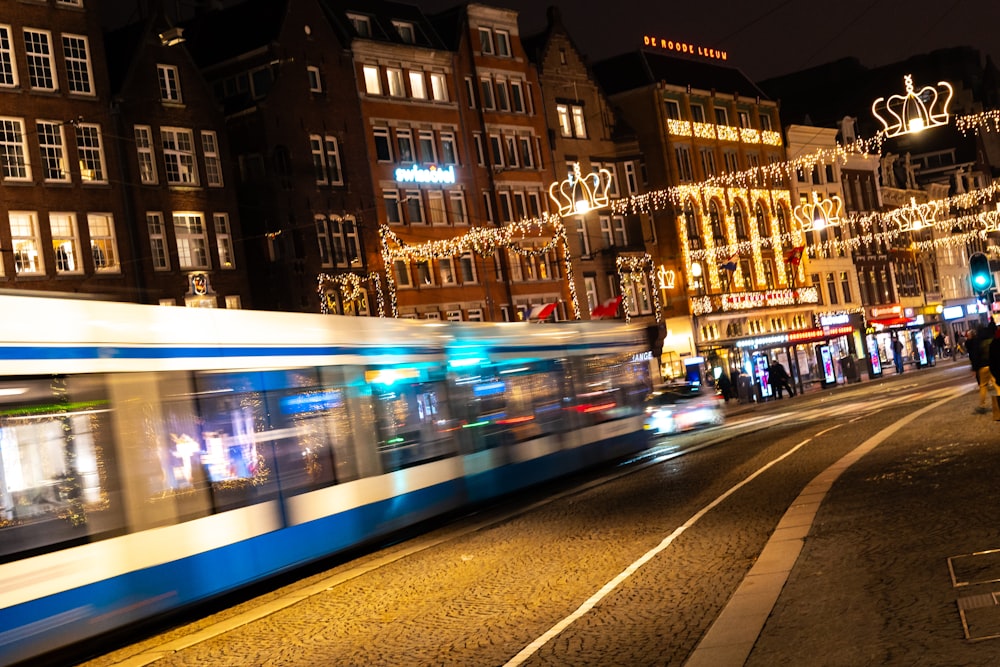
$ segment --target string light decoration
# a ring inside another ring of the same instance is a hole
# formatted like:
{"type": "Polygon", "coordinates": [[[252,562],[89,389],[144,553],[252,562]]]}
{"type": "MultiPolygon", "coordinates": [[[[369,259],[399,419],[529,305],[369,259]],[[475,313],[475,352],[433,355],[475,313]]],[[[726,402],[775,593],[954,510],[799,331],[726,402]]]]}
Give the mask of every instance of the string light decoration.
{"type": "Polygon", "coordinates": [[[926,203],[916,204],[915,197],[911,197],[908,205],[885,213],[885,220],[897,224],[901,232],[918,231],[925,228],[933,226],[936,218],[941,209],[939,201],[930,201],[926,203]]]}
{"type": "Polygon", "coordinates": [[[947,125],[950,116],[949,108],[954,92],[952,86],[943,80],[936,84],[939,88],[925,86],[915,93],[912,76],[908,73],[904,78],[905,95],[894,94],[888,98],[880,97],[872,103],[872,113],[883,126],[882,134],[889,138],[920,132],[926,129],[947,125]]]}
{"type": "Polygon", "coordinates": [[[465,234],[454,238],[410,245],[404,241],[386,225],[380,225],[379,231],[383,262],[386,269],[387,292],[389,299],[389,312],[394,319],[399,316],[395,281],[393,270],[395,261],[427,261],[453,258],[468,253],[473,253],[482,257],[490,256],[503,249],[522,257],[540,258],[552,252],[561,255],[574,319],[582,319],[572,266],[572,261],[565,227],[560,217],[546,214],[541,217],[510,223],[502,227],[473,227],[465,234]],[[520,242],[530,239],[550,237],[547,242],[525,248],[520,242]]]}
{"type": "Polygon", "coordinates": [[[573,173],[566,179],[552,183],[549,188],[549,196],[558,209],[560,216],[578,215],[608,207],[610,201],[609,191],[612,180],[612,174],[608,169],[602,168],[595,172],[582,176],[579,162],[574,162],[573,167],[573,173]]]}
{"type": "Polygon", "coordinates": [[[839,226],[842,220],[843,212],[843,200],[836,195],[821,199],[818,192],[814,191],[811,194],[811,200],[796,206],[793,212],[795,217],[803,231],[817,231],[831,227],[839,226]]]}
{"type": "MultiPolygon", "coordinates": [[[[616,266],[619,279],[622,288],[623,301],[622,305],[626,323],[630,321],[630,314],[632,307],[629,291],[624,289],[626,282],[630,281],[634,284],[639,285],[654,284],[656,274],[653,259],[647,252],[640,256],[631,256],[619,255],[616,259],[616,266]]],[[[653,289],[651,296],[654,306],[654,315],[657,323],[662,322],[662,310],[658,290],[653,289]]]]}
{"type": "Polygon", "coordinates": [[[333,276],[323,273],[317,275],[317,289],[323,314],[335,313],[337,309],[335,298],[335,290],[339,291],[343,300],[353,302],[365,299],[365,293],[362,287],[363,283],[369,283],[374,289],[376,295],[379,317],[385,317],[385,297],[381,282],[381,278],[377,272],[371,272],[363,276],[353,273],[347,273],[333,276]]]}

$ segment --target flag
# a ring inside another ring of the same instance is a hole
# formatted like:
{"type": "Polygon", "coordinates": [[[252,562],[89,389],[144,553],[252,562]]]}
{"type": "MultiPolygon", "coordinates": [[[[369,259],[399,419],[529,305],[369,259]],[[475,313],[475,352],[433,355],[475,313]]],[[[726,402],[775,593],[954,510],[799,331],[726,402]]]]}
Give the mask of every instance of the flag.
{"type": "Polygon", "coordinates": [[[615,317],[617,313],[619,305],[622,300],[622,296],[619,295],[604,302],[594,308],[591,312],[591,318],[596,319],[606,317],[615,317]]]}
{"type": "Polygon", "coordinates": [[[788,252],[785,258],[786,262],[793,266],[799,266],[805,246],[802,246],[794,247],[788,252]]]}
{"type": "Polygon", "coordinates": [[[548,318],[552,314],[556,307],[556,303],[549,303],[551,304],[533,305],[527,319],[530,321],[533,320],[542,321],[548,318]]]}
{"type": "Polygon", "coordinates": [[[731,256],[726,262],[719,265],[719,268],[727,270],[731,272],[735,272],[737,265],[738,253],[731,256]]]}

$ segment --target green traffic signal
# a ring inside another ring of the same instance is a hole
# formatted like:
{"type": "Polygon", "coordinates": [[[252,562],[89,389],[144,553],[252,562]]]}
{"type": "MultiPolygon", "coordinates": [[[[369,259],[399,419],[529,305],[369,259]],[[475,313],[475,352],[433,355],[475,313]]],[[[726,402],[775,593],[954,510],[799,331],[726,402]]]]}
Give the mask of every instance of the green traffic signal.
{"type": "Polygon", "coordinates": [[[969,259],[970,267],[970,276],[973,289],[978,293],[984,292],[992,286],[993,280],[988,257],[984,253],[976,252],[971,255],[969,259]]]}

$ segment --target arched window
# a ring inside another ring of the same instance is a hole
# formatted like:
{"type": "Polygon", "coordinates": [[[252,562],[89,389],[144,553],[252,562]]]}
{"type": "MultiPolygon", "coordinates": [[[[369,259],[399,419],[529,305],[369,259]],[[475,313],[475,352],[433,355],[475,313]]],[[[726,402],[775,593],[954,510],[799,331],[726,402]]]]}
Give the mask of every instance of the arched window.
{"type": "Polygon", "coordinates": [[[701,232],[693,203],[690,199],[685,202],[683,213],[685,219],[686,231],[688,239],[688,247],[691,249],[701,249],[702,245],[701,232]]]}
{"type": "Polygon", "coordinates": [[[777,208],[777,220],[779,233],[783,235],[789,234],[786,211],[784,207],[779,205],[777,208]]]}
{"type": "Polygon", "coordinates": [[[742,204],[738,202],[734,203],[733,211],[734,223],[737,239],[739,241],[745,241],[749,240],[749,232],[747,224],[746,217],[742,204]]]}
{"type": "Polygon", "coordinates": [[[758,234],[760,238],[769,238],[771,234],[770,231],[770,225],[764,208],[760,201],[756,206],[756,219],[758,234]]]}
{"type": "Polygon", "coordinates": [[[709,205],[709,217],[713,236],[716,245],[724,245],[726,241],[722,226],[722,215],[720,210],[718,201],[713,199],[709,205]]]}

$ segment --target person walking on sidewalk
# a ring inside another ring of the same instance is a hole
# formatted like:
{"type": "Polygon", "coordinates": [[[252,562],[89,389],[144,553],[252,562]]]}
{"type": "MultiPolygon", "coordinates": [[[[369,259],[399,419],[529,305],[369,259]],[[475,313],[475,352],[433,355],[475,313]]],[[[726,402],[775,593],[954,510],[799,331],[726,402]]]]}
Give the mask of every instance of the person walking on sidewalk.
{"type": "Polygon", "coordinates": [[[970,363],[975,374],[979,389],[979,403],[975,412],[982,414],[987,412],[989,408],[987,401],[989,389],[993,387],[993,393],[997,395],[997,390],[993,375],[990,368],[990,356],[992,343],[995,338],[997,329],[995,322],[991,321],[986,327],[982,327],[974,338],[970,338],[967,344],[970,363]]]}
{"type": "Polygon", "coordinates": [[[777,399],[781,399],[783,390],[787,390],[789,397],[794,397],[795,393],[790,383],[790,377],[780,362],[776,361],[770,364],[770,378],[775,389],[777,399]]]}
{"type": "Polygon", "coordinates": [[[904,346],[898,335],[893,337],[892,344],[892,348],[894,364],[897,374],[902,374],[904,371],[904,367],[903,354],[904,346]]]}

